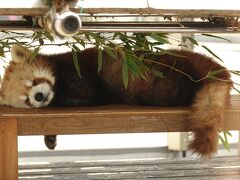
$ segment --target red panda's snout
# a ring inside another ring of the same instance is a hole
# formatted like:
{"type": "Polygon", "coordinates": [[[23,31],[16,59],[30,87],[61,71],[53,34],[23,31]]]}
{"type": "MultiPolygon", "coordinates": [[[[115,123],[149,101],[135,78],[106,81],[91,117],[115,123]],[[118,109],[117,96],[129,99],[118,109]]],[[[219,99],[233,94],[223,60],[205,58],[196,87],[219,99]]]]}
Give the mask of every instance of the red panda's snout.
{"type": "Polygon", "coordinates": [[[39,108],[48,106],[51,102],[54,96],[53,85],[51,82],[44,78],[37,78],[32,81],[28,80],[25,81],[25,86],[27,91],[28,92],[20,95],[19,95],[18,99],[20,100],[17,107],[18,107],[39,108]]]}
{"type": "Polygon", "coordinates": [[[29,92],[28,99],[27,104],[28,102],[28,105],[34,108],[38,108],[48,106],[52,100],[54,96],[53,88],[51,84],[49,82],[45,81],[43,81],[43,82],[33,86],[32,87],[29,92]]]}

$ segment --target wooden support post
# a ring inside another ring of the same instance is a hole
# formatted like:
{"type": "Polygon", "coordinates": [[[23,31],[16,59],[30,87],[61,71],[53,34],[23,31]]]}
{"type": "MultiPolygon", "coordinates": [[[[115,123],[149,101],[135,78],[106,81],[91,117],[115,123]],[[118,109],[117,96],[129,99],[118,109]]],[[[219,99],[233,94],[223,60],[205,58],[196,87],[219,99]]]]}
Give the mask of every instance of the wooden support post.
{"type": "Polygon", "coordinates": [[[0,179],[3,180],[17,180],[18,178],[18,159],[17,140],[17,124],[16,119],[0,119],[0,179]]]}

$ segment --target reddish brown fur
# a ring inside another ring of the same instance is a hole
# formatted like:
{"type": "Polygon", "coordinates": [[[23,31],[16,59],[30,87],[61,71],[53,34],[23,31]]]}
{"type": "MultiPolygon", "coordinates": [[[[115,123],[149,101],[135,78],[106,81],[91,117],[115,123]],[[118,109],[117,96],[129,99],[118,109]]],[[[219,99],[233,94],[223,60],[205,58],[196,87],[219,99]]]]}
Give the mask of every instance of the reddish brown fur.
{"type": "Polygon", "coordinates": [[[232,84],[229,72],[222,66],[215,62],[210,58],[199,54],[187,51],[181,51],[173,50],[172,52],[179,55],[183,55],[184,57],[173,56],[168,54],[160,56],[148,56],[147,59],[154,60],[169,66],[157,65],[153,66],[158,70],[165,73],[167,77],[163,79],[156,77],[150,72],[147,73],[148,82],[141,79],[130,80],[127,91],[124,89],[122,81],[121,70],[121,60],[113,61],[108,57],[103,58],[105,60],[101,77],[108,88],[121,100],[125,103],[132,103],[149,105],[166,106],[192,105],[192,109],[189,118],[189,126],[193,131],[194,138],[189,147],[190,149],[204,157],[210,157],[217,151],[218,137],[218,133],[221,129],[223,124],[223,114],[224,110],[229,104],[230,95],[229,94],[232,84]],[[215,71],[218,71],[214,78],[207,78],[208,74],[215,71]],[[190,76],[193,80],[178,71],[172,70],[172,65],[176,69],[190,76]],[[192,82],[194,80],[200,82],[192,82]]]}
{"type": "MultiPolygon", "coordinates": [[[[81,71],[81,78],[79,78],[73,63],[71,53],[47,56],[41,55],[37,56],[35,63],[41,63],[52,68],[56,80],[54,85],[55,95],[51,105],[58,106],[89,105],[95,105],[101,103],[107,103],[112,100],[116,103],[135,104],[157,106],[191,106],[191,111],[189,115],[189,128],[193,129],[194,136],[193,140],[189,146],[193,151],[205,157],[210,157],[216,152],[218,139],[218,132],[221,130],[224,116],[223,112],[229,103],[229,92],[232,85],[229,72],[222,66],[215,62],[210,58],[203,55],[187,51],[172,50],[171,52],[179,55],[175,56],[167,54],[157,56],[145,54],[146,63],[151,64],[154,69],[163,73],[166,78],[160,78],[154,75],[150,70],[145,73],[147,81],[138,77],[134,79],[129,76],[128,90],[124,88],[122,77],[122,64],[123,60],[120,57],[115,61],[104,52],[103,67],[99,75],[97,69],[97,49],[93,48],[83,51],[78,54],[78,58],[81,71]],[[213,71],[220,71],[215,75],[215,79],[206,77],[213,71]]],[[[13,73],[14,68],[14,64],[10,64],[6,71],[6,74],[13,73]]],[[[8,75],[4,75],[7,80],[8,75]]]]}
{"type": "MultiPolygon", "coordinates": [[[[170,66],[159,65],[152,63],[154,68],[165,74],[166,78],[160,78],[153,75],[150,71],[146,72],[146,77],[148,81],[139,78],[132,79],[130,77],[127,91],[123,86],[122,73],[122,59],[112,60],[106,53],[104,56],[103,67],[100,73],[100,78],[106,89],[95,86],[91,88],[97,88],[98,94],[94,91],[88,95],[91,97],[102,95],[106,90],[110,92],[109,96],[115,99],[115,102],[121,103],[150,105],[161,106],[181,106],[192,105],[192,109],[189,118],[189,127],[194,131],[194,138],[192,142],[188,147],[204,157],[210,157],[216,152],[218,140],[218,133],[221,129],[223,120],[223,110],[227,107],[229,100],[229,92],[232,85],[228,71],[222,66],[215,62],[210,58],[199,54],[187,51],[180,51],[174,50],[171,52],[185,57],[174,56],[167,54],[159,56],[151,55],[146,55],[146,59],[170,66]],[[206,77],[213,71],[220,71],[215,75],[215,79],[210,79],[206,77]],[[179,71],[189,75],[192,79],[181,73],[179,71]]],[[[97,49],[88,49],[78,55],[81,68],[82,77],[94,77],[93,81],[98,83],[97,64],[97,49]]],[[[79,93],[73,97],[87,96],[86,92],[91,92],[85,87],[81,85],[74,91],[81,92],[86,93],[81,95],[79,93]]],[[[71,64],[69,61],[71,54],[50,57],[50,59],[57,59],[61,56],[61,60],[71,64]]],[[[106,98],[101,99],[106,102],[106,98]]],[[[61,85],[57,89],[61,89],[61,85]]]]}

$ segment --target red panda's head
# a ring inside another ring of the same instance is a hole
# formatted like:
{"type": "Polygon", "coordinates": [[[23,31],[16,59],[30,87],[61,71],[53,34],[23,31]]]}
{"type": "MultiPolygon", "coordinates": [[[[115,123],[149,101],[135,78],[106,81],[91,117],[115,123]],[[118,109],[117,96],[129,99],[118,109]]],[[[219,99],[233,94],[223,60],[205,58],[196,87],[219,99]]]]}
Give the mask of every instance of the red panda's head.
{"type": "Polygon", "coordinates": [[[9,65],[6,69],[1,83],[0,100],[0,104],[14,107],[25,108],[38,108],[46,106],[50,103],[54,96],[53,88],[55,81],[53,73],[53,69],[44,56],[38,56],[34,59],[32,59],[32,52],[25,48],[18,45],[13,45],[11,52],[12,56],[12,60],[9,65]]]}

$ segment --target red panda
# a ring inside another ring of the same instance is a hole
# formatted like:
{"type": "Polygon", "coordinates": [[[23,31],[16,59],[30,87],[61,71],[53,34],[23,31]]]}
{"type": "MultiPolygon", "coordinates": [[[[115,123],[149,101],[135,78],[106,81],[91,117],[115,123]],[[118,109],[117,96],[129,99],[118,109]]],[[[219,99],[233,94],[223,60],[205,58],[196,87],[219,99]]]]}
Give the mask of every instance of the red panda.
{"type": "MultiPolygon", "coordinates": [[[[172,50],[172,54],[178,54],[178,56],[168,54],[158,55],[146,55],[146,58],[156,62],[153,66],[153,68],[165,74],[165,78],[158,77],[151,71],[146,71],[145,76],[147,80],[139,78],[129,78],[128,89],[124,87],[122,76],[122,66],[123,60],[119,56],[115,61],[105,52],[103,56],[103,65],[101,70],[98,74],[98,52],[96,48],[90,48],[78,53],[78,59],[81,71],[81,79],[76,72],[71,53],[51,55],[38,55],[32,61],[32,51],[18,45],[14,45],[11,50],[12,60],[7,68],[1,84],[1,104],[19,108],[39,108],[47,106],[85,106],[110,103],[133,104],[155,106],[191,106],[191,110],[188,118],[189,128],[193,130],[194,138],[188,147],[195,152],[204,157],[210,157],[217,151],[218,137],[218,132],[222,129],[224,114],[224,109],[229,105],[230,91],[232,84],[229,73],[226,68],[220,65],[207,56],[192,52],[183,50],[172,50]],[[214,78],[206,78],[212,72],[217,72],[214,78]]],[[[55,136],[46,136],[45,139],[48,147],[53,149],[55,146],[55,136]]]]}

